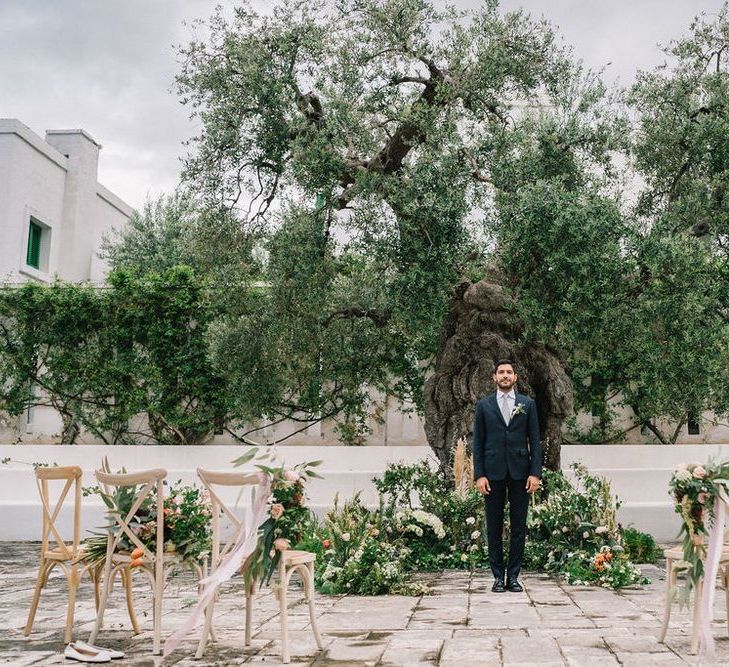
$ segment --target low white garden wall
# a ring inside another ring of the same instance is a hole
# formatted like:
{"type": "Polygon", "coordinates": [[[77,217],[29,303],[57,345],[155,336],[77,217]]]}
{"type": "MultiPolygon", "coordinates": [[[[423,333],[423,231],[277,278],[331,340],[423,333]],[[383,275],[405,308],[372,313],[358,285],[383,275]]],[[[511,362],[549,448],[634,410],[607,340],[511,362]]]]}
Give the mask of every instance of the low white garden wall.
{"type": "MultiPolygon", "coordinates": [[[[196,467],[218,470],[232,469],[232,461],[246,449],[232,446],[168,447],[159,446],[39,445],[0,445],[0,459],[10,457],[11,463],[0,465],[0,541],[40,539],[41,513],[32,464],[80,465],[84,471],[84,485],[94,485],[93,471],[106,455],[113,471],[124,467],[129,471],[161,467],[168,470],[168,481],[194,482],[196,467]]],[[[619,514],[621,522],[652,533],[661,542],[675,541],[679,525],[667,490],[671,472],[678,463],[685,461],[705,462],[709,457],[729,456],[729,445],[582,445],[564,447],[562,457],[565,468],[580,459],[592,473],[611,479],[613,490],[623,502],[619,514]]],[[[311,481],[308,490],[311,505],[320,515],[332,505],[337,494],[342,501],[360,490],[364,500],[373,505],[377,503],[377,494],[371,480],[394,461],[413,462],[432,455],[428,446],[357,447],[335,446],[278,446],[279,456],[290,464],[321,459],[325,462],[317,470],[325,479],[311,481]]],[[[105,526],[104,507],[96,497],[83,498],[83,529],[92,530],[105,526]]],[[[70,534],[71,506],[58,519],[63,533],[70,534]]]]}

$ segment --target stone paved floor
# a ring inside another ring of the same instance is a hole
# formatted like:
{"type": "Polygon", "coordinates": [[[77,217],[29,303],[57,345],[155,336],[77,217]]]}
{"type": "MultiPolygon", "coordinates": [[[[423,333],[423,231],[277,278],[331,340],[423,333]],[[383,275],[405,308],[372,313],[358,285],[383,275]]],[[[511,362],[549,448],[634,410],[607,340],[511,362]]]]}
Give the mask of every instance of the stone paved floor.
{"type": "MultiPolygon", "coordinates": [[[[293,665],[433,665],[466,667],[472,665],[662,665],[697,664],[690,654],[689,615],[675,609],[666,645],[657,643],[665,581],[660,569],[647,565],[644,572],[653,580],[649,586],[615,593],[604,589],[567,586],[543,575],[524,574],[525,593],[491,594],[491,576],[450,571],[426,576],[432,593],[421,597],[317,596],[318,620],[326,648],[319,654],[309,631],[308,612],[293,594],[289,615],[293,665]]],[[[37,545],[0,542],[0,664],[21,665],[72,664],[62,658],[66,592],[62,575],[54,573],[42,597],[33,633],[28,639],[22,634],[36,573],[37,545]]],[[[186,666],[257,664],[280,665],[277,603],[268,589],[255,598],[253,645],[244,650],[242,626],[244,615],[239,583],[225,590],[216,608],[218,642],[209,646],[204,660],[194,661],[195,637],[185,642],[165,663],[186,666]]],[[[143,631],[138,637],[131,634],[121,589],[115,589],[98,644],[124,649],[128,656],[114,665],[152,665],[150,596],[141,575],[135,582],[136,607],[143,631]]],[[[184,619],[195,598],[194,581],[183,575],[171,581],[166,592],[163,631],[168,633],[184,619]]],[[[94,619],[91,585],[83,580],[76,611],[75,636],[87,639],[94,619]]],[[[723,595],[718,594],[715,625],[719,663],[729,665],[729,640],[725,637],[723,595]]]]}

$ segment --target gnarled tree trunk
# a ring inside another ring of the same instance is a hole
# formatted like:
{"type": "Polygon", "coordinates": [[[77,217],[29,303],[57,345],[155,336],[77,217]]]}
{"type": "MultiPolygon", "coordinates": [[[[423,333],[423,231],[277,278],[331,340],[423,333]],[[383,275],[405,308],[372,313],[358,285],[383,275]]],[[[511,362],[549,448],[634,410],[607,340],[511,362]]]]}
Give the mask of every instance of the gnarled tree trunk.
{"type": "Polygon", "coordinates": [[[515,314],[513,303],[497,283],[483,280],[476,283],[462,283],[453,297],[448,317],[444,323],[434,373],[426,381],[424,391],[426,437],[444,468],[450,468],[452,452],[458,439],[465,436],[470,446],[475,402],[496,390],[492,378],[494,361],[507,357],[514,361],[518,378],[517,391],[533,396],[537,404],[545,466],[553,470],[560,469],[561,422],[573,411],[572,385],[561,359],[552,351],[542,345],[522,346],[517,344],[524,325],[515,314]]]}

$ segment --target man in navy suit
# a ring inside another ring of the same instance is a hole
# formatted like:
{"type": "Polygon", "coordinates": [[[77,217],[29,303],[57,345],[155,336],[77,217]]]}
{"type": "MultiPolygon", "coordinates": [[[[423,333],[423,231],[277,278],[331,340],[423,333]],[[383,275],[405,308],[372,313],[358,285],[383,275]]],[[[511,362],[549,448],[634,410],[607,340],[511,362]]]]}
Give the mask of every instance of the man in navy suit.
{"type": "Polygon", "coordinates": [[[514,391],[517,377],[511,360],[498,360],[495,365],[493,377],[497,391],[476,403],[473,431],[474,476],[478,490],[485,495],[486,517],[490,566],[495,578],[492,592],[521,592],[523,588],[518,581],[524,550],[529,495],[539,487],[542,473],[542,458],[536,404],[532,398],[514,391]],[[503,521],[507,490],[510,504],[510,525],[511,533],[508,567],[504,566],[503,545],[503,521]]]}

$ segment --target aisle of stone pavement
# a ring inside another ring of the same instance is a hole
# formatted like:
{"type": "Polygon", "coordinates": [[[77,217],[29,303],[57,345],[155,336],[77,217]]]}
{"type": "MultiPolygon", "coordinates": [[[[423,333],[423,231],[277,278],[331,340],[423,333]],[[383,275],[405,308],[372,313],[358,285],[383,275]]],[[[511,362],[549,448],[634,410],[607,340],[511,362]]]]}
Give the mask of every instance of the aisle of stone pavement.
{"type": "MultiPolygon", "coordinates": [[[[491,577],[485,572],[448,571],[423,575],[421,579],[430,586],[429,594],[417,597],[389,596],[317,596],[318,622],[326,648],[318,653],[310,631],[308,610],[300,601],[299,591],[291,591],[289,615],[292,666],[434,665],[460,667],[491,665],[630,665],[637,666],[698,664],[690,649],[690,612],[675,607],[665,645],[657,641],[663,611],[665,582],[661,567],[641,566],[651,585],[614,592],[603,588],[570,586],[541,574],[524,573],[525,593],[491,594],[491,577]]],[[[0,663],[13,666],[74,664],[62,656],[67,594],[63,574],[57,569],[44,591],[31,637],[22,636],[37,571],[37,544],[0,542],[0,663]]],[[[192,667],[250,664],[280,665],[278,603],[268,587],[255,596],[252,646],[243,648],[244,601],[239,581],[227,584],[216,607],[217,643],[210,644],[203,660],[193,659],[198,633],[183,643],[164,664],[192,667]]],[[[121,587],[116,586],[97,643],[126,651],[126,657],[112,665],[151,665],[151,600],[145,576],[135,576],[135,604],[143,632],[132,636],[121,587]]],[[[163,633],[170,634],[188,616],[197,592],[191,575],[183,574],[169,581],[164,600],[163,633]]],[[[86,577],[79,591],[76,612],[75,637],[87,640],[94,621],[93,590],[86,577]]],[[[729,650],[723,592],[716,595],[714,630],[718,664],[729,664],[729,650]]]]}

